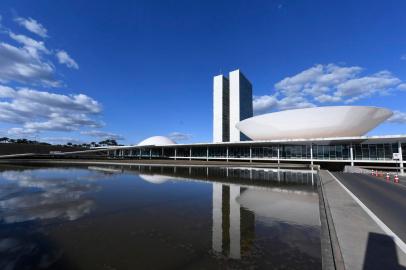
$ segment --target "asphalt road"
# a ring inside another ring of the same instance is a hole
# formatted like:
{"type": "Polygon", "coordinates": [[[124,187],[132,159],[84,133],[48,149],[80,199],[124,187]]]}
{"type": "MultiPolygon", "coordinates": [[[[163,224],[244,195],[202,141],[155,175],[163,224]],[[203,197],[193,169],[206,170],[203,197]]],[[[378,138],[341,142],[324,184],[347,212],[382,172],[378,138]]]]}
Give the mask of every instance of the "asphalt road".
{"type": "Polygon", "coordinates": [[[344,173],[336,172],[338,173],[333,173],[340,181],[343,184],[357,197],[382,221],[399,237],[406,243],[406,187],[404,183],[396,184],[392,182],[387,182],[383,179],[368,175],[351,173],[344,173]]]}

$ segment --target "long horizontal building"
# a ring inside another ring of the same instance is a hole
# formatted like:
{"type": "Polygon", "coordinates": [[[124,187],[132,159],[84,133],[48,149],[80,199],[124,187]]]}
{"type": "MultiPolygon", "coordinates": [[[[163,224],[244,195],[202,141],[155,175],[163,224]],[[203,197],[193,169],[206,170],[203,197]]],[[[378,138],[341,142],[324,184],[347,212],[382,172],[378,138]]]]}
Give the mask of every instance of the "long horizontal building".
{"type": "Polygon", "coordinates": [[[404,164],[402,160],[406,160],[406,135],[380,136],[365,136],[368,132],[393,115],[389,109],[366,106],[329,106],[289,110],[253,116],[252,95],[252,85],[240,70],[230,72],[229,79],[221,75],[215,76],[213,80],[213,142],[207,143],[177,144],[169,138],[161,136],[155,136],[147,139],[135,146],[128,146],[111,148],[108,152],[111,158],[201,160],[245,161],[249,162],[302,163],[317,164],[327,167],[340,169],[347,165],[360,165],[364,166],[397,168],[400,172],[404,174],[404,164]]]}
{"type": "Polygon", "coordinates": [[[290,163],[294,162],[314,164],[318,164],[327,167],[335,167],[340,168],[346,165],[357,165],[379,167],[397,167],[403,172],[404,165],[403,160],[406,160],[406,136],[398,135],[392,136],[375,136],[369,137],[365,136],[355,137],[280,140],[207,143],[181,144],[167,144],[161,145],[157,144],[149,145],[126,146],[109,150],[109,156],[113,158],[156,159],[197,160],[249,161],[248,162],[256,161],[282,163],[286,162],[290,163]]]}

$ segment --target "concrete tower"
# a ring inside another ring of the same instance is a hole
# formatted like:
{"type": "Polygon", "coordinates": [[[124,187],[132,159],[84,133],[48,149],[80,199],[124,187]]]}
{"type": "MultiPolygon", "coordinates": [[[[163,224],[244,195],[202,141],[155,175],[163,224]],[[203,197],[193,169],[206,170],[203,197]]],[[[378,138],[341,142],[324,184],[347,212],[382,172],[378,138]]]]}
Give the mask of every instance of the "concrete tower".
{"type": "Polygon", "coordinates": [[[252,89],[252,85],[244,75],[238,69],[229,73],[230,84],[230,91],[229,96],[230,102],[229,106],[230,112],[230,120],[229,124],[230,130],[230,141],[235,142],[249,140],[246,136],[239,131],[235,126],[239,122],[253,116],[252,89]]]}
{"type": "Polygon", "coordinates": [[[230,136],[229,119],[229,80],[222,75],[214,76],[213,83],[213,142],[225,142],[229,141],[230,136]]]}
{"type": "Polygon", "coordinates": [[[235,142],[245,140],[249,139],[235,127],[237,123],[245,119],[253,116],[252,93],[252,85],[238,69],[229,73],[229,79],[222,75],[215,76],[213,82],[213,142],[226,142],[230,141],[235,142]]]}

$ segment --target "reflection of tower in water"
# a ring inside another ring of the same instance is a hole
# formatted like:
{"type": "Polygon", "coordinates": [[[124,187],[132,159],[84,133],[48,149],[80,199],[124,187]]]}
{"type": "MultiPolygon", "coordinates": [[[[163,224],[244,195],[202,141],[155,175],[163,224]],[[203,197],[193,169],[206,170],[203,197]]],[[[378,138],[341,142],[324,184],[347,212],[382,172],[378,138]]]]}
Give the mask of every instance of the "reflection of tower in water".
{"type": "Polygon", "coordinates": [[[235,259],[239,259],[243,256],[248,255],[251,251],[252,246],[255,235],[255,217],[254,213],[241,207],[237,200],[240,195],[245,189],[235,185],[224,185],[216,183],[213,183],[213,216],[212,239],[212,250],[235,259]]]}

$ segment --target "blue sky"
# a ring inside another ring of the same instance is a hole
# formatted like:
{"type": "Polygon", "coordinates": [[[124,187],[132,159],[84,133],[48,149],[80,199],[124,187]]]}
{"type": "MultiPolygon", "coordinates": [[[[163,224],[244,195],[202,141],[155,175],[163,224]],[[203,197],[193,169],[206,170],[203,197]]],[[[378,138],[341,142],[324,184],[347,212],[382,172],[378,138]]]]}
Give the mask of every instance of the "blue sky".
{"type": "Polygon", "coordinates": [[[212,76],[239,68],[251,80],[254,90],[254,106],[256,114],[300,107],[336,105],[369,105],[387,107],[397,112],[394,117],[369,134],[406,134],[406,1],[151,1],[35,1],[1,0],[0,5],[0,131],[2,136],[34,138],[51,142],[82,141],[98,141],[107,137],[122,138],[121,143],[135,143],[152,135],[169,135],[181,142],[211,141],[212,111],[212,76]]]}

